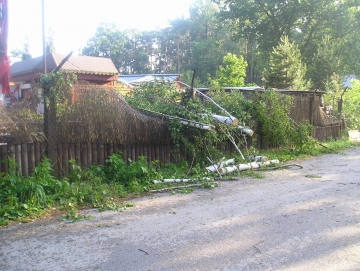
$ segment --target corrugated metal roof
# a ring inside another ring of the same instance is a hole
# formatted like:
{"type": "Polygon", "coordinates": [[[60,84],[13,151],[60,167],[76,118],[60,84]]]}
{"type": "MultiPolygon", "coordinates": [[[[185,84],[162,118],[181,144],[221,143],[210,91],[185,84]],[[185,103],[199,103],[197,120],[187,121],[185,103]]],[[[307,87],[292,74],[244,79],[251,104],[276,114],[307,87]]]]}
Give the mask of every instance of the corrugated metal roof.
{"type": "MultiPolygon", "coordinates": [[[[60,70],[67,72],[80,73],[85,74],[108,75],[115,75],[119,74],[119,73],[114,64],[110,58],[95,57],[89,56],[84,56],[72,55],[65,63],[60,70]]],[[[18,62],[14,63],[11,67],[10,71],[12,76],[21,75],[31,73],[38,73],[43,71],[43,57],[42,56],[33,58],[18,62]]],[[[52,53],[47,55],[46,62],[48,71],[54,70],[61,62],[66,56],[58,54],[52,53]]]]}
{"type": "Polygon", "coordinates": [[[118,77],[118,81],[121,82],[126,82],[132,85],[137,85],[148,82],[153,82],[156,80],[163,80],[167,82],[172,83],[180,77],[180,74],[134,74],[130,75],[121,75],[118,77]]]}

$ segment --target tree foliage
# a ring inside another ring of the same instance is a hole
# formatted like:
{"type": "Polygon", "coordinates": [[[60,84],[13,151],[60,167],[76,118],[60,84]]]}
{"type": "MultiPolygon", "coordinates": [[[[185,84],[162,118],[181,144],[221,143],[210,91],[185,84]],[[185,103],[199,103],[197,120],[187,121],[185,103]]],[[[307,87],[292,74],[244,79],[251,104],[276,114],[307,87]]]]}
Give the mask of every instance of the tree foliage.
{"type": "Polygon", "coordinates": [[[134,29],[121,31],[111,24],[101,24],[93,37],[83,49],[83,54],[88,55],[110,57],[122,74],[147,73],[179,73],[184,74],[197,68],[197,75],[202,85],[206,85],[209,76],[215,78],[217,69],[222,63],[223,57],[230,53],[243,58],[248,64],[246,71],[245,84],[251,83],[262,84],[262,75],[270,60],[270,55],[274,47],[278,46],[283,36],[287,36],[290,43],[296,45],[301,53],[301,62],[308,67],[306,74],[300,74],[314,84],[310,87],[325,90],[324,82],[335,72],[340,75],[351,74],[358,74],[360,66],[360,50],[358,45],[360,41],[360,0],[322,0],[297,0],[291,1],[285,0],[273,1],[265,0],[249,1],[227,0],[195,0],[190,9],[188,18],[176,18],[170,22],[170,27],[153,31],[139,31],[134,29]]]}
{"type": "Polygon", "coordinates": [[[347,89],[344,95],[343,113],[344,113],[348,128],[352,130],[360,130],[360,81],[358,80],[352,79],[351,83],[352,83],[351,89],[347,89]]]}
{"type": "MultiPolygon", "coordinates": [[[[355,59],[359,62],[358,48],[355,44],[360,32],[359,22],[360,4],[358,0],[345,0],[341,1],[331,0],[317,1],[319,0],[301,0],[289,1],[285,0],[273,1],[264,0],[250,1],[224,0],[212,0],[221,6],[220,17],[225,20],[230,24],[235,37],[255,46],[255,53],[263,56],[253,64],[255,69],[262,69],[261,60],[268,59],[273,47],[277,46],[282,36],[288,36],[290,41],[294,42],[298,45],[302,55],[303,62],[309,66],[314,63],[314,56],[318,51],[319,46],[324,36],[329,36],[333,42],[340,44],[340,58],[347,63],[348,73],[355,72],[355,59]]],[[[308,79],[317,79],[312,81],[318,83],[319,79],[313,78],[313,74],[310,70],[307,74],[308,79]]],[[[326,80],[326,76],[331,76],[332,72],[326,74],[319,80],[326,80]]],[[[317,68],[326,67],[318,64],[317,68]]]]}
{"type": "Polygon", "coordinates": [[[247,62],[245,62],[242,56],[238,57],[234,54],[228,53],[223,59],[223,63],[216,72],[215,80],[223,87],[228,86],[233,86],[235,87],[240,86],[244,86],[245,82],[247,62]]]}
{"type": "Polygon", "coordinates": [[[267,87],[300,90],[306,90],[306,85],[304,81],[304,77],[306,72],[306,67],[301,61],[301,54],[299,49],[295,44],[290,42],[287,36],[283,36],[280,43],[277,47],[275,47],[270,55],[269,67],[264,71],[263,80],[265,86],[267,87]]]}

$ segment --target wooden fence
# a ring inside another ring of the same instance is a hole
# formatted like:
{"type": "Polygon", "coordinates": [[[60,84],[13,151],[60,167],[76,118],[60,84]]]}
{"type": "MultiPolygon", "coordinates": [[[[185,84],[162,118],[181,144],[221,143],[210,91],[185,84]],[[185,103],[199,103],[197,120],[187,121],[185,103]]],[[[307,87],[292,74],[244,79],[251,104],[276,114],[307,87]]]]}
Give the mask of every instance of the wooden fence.
{"type": "MultiPolygon", "coordinates": [[[[134,161],[138,160],[140,156],[145,156],[149,163],[158,159],[159,164],[170,163],[177,163],[188,158],[180,150],[176,152],[176,145],[148,145],[136,144],[132,145],[110,144],[87,142],[85,143],[57,143],[57,158],[56,165],[58,177],[65,176],[70,173],[69,160],[74,159],[79,166],[86,168],[94,164],[104,165],[109,157],[118,151],[121,151],[124,161],[130,160],[134,161]]],[[[8,158],[12,158],[19,166],[17,170],[22,173],[23,176],[28,177],[34,170],[36,166],[45,156],[46,143],[40,142],[32,142],[28,143],[18,143],[14,144],[10,143],[0,143],[0,172],[8,172],[9,168],[8,158]]],[[[331,138],[335,139],[340,137],[342,128],[340,123],[330,125],[321,127],[316,127],[312,136],[320,141],[325,141],[331,138]]],[[[229,141],[219,148],[224,153],[231,153],[236,152],[235,147],[229,141]]],[[[261,145],[261,137],[259,134],[256,147],[261,149],[270,147],[261,145]]],[[[248,147],[253,145],[252,139],[248,137],[247,142],[248,147]]]]}
{"type": "MultiPolygon", "coordinates": [[[[160,164],[165,163],[175,163],[185,158],[182,154],[174,155],[175,145],[143,145],[139,144],[135,145],[104,144],[100,143],[89,143],[59,143],[57,149],[57,159],[56,163],[59,176],[66,176],[69,172],[69,160],[74,159],[77,164],[85,168],[93,164],[97,164],[104,165],[109,157],[118,151],[122,151],[122,158],[127,162],[129,158],[134,161],[139,159],[140,156],[146,156],[148,162],[158,160],[160,164]]],[[[1,160],[0,167],[0,172],[8,172],[9,164],[6,160],[11,157],[19,166],[18,170],[24,176],[28,177],[33,171],[36,165],[44,158],[45,154],[46,143],[38,142],[30,142],[32,143],[6,144],[0,146],[0,156],[1,160]]]]}
{"type": "Polygon", "coordinates": [[[341,131],[345,129],[341,123],[336,123],[334,124],[333,124],[325,126],[316,126],[314,131],[313,133],[313,137],[321,142],[327,141],[330,139],[335,139],[340,138],[341,134],[341,131]]]}
{"type": "MultiPolygon", "coordinates": [[[[69,162],[72,159],[76,160],[77,165],[87,168],[94,164],[104,165],[111,155],[121,150],[123,160],[128,162],[130,160],[134,161],[138,160],[140,156],[146,156],[148,163],[156,160],[161,164],[172,163],[176,163],[189,158],[180,150],[176,150],[176,145],[147,145],[137,144],[131,145],[109,144],[88,142],[84,143],[61,143],[57,144],[57,159],[56,163],[57,173],[57,177],[65,176],[70,173],[69,162]]],[[[36,166],[45,156],[46,143],[38,142],[29,142],[31,143],[6,144],[0,145],[0,172],[8,172],[9,166],[8,158],[12,158],[19,166],[16,171],[21,172],[23,176],[28,177],[34,170],[36,166]]],[[[219,148],[222,152],[227,153],[236,152],[235,147],[229,142],[227,142],[219,148]]]]}

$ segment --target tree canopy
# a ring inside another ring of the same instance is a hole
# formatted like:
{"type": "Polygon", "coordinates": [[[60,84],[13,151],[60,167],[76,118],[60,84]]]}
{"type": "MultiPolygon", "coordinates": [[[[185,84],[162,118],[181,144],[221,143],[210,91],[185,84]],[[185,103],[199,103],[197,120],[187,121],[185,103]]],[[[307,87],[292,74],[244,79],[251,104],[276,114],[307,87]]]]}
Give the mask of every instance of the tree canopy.
{"type": "Polygon", "coordinates": [[[243,58],[247,65],[246,69],[245,84],[254,84],[263,85],[262,78],[264,70],[269,68],[270,60],[273,49],[282,43],[281,38],[287,36],[290,44],[294,44],[301,53],[296,55],[307,68],[303,80],[313,82],[311,88],[325,89],[325,81],[335,72],[340,75],[351,74],[359,74],[360,68],[360,0],[296,0],[292,1],[284,0],[271,1],[265,0],[240,1],[236,0],[196,0],[190,8],[188,18],[177,18],[171,21],[169,27],[153,31],[139,31],[132,29],[121,31],[113,24],[100,24],[94,36],[83,49],[83,54],[88,55],[110,57],[122,74],[145,73],[173,73],[188,74],[196,68],[198,80],[205,86],[209,77],[215,78],[218,68],[222,63],[224,57],[229,53],[243,58]]]}

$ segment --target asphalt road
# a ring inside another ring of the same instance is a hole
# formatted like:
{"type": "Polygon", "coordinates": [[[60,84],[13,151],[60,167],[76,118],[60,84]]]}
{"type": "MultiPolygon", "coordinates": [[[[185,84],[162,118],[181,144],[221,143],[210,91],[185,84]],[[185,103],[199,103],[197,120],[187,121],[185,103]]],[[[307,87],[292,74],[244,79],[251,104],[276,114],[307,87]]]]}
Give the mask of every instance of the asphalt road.
{"type": "Polygon", "coordinates": [[[0,230],[0,270],[137,270],[141,271],[178,270],[334,270],[360,271],[360,148],[355,148],[340,154],[330,154],[319,157],[293,162],[304,166],[303,170],[295,167],[265,173],[266,178],[262,179],[247,178],[234,181],[221,181],[219,187],[212,190],[196,189],[192,194],[180,194],[160,193],[132,200],[137,206],[121,212],[89,210],[82,211],[84,215],[92,215],[91,219],[73,223],[62,222],[59,217],[13,226],[0,230]]]}

